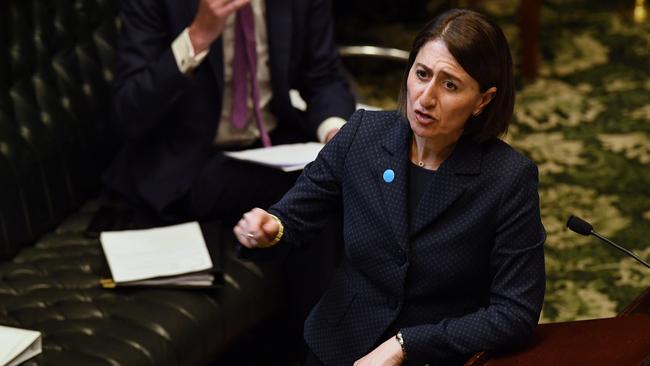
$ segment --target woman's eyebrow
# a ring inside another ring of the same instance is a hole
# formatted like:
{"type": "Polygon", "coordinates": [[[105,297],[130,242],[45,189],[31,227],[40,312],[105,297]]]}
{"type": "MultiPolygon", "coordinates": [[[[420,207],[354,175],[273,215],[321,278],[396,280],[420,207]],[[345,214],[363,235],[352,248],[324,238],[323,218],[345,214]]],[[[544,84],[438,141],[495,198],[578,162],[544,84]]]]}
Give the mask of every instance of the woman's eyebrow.
{"type": "Polygon", "coordinates": [[[463,80],[458,76],[445,70],[441,70],[439,73],[441,76],[446,77],[458,82],[462,82],[463,80]]]}
{"type": "Polygon", "coordinates": [[[432,71],[432,69],[420,62],[416,62],[416,67],[420,67],[424,69],[429,73],[433,72],[432,71]]]}
{"type": "MultiPolygon", "coordinates": [[[[440,70],[439,74],[444,77],[449,78],[455,80],[453,81],[461,82],[463,81],[459,76],[454,73],[448,71],[444,69],[440,70]]],[[[414,66],[424,69],[427,73],[431,74],[434,72],[431,68],[424,64],[420,62],[416,62],[414,66]]]]}

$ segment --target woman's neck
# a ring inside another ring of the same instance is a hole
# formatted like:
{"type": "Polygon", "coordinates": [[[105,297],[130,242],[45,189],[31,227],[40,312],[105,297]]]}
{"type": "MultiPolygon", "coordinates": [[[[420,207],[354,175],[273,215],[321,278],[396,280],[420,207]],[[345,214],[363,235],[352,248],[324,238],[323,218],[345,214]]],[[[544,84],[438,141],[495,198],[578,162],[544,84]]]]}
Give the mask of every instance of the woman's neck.
{"type": "Polygon", "coordinates": [[[447,139],[443,138],[437,139],[431,139],[420,137],[414,134],[413,135],[411,145],[410,158],[413,163],[421,167],[431,170],[437,170],[442,163],[449,157],[458,140],[459,139],[447,139]]]}

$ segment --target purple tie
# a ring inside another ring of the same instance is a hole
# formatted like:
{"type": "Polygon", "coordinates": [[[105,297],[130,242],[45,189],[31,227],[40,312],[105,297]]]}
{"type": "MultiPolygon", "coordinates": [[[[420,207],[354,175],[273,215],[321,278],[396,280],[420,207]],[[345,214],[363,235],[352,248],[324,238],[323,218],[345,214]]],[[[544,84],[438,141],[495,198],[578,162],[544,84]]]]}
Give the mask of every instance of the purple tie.
{"type": "Polygon", "coordinates": [[[233,126],[238,129],[244,128],[248,118],[248,112],[246,104],[247,100],[247,76],[249,77],[252,85],[252,96],[255,115],[258,125],[262,141],[265,147],[271,146],[271,142],[264,123],[259,103],[259,88],[256,71],[257,61],[253,11],[251,5],[248,4],[237,11],[235,25],[235,45],[232,69],[232,92],[233,100],[231,117],[233,126]]]}

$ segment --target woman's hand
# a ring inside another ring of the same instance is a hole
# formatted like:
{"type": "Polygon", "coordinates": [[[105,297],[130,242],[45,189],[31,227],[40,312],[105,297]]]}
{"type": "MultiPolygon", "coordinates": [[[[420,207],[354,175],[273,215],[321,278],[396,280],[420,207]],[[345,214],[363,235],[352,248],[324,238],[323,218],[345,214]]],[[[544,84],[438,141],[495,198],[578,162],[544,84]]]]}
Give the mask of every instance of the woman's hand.
{"type": "Polygon", "coordinates": [[[268,247],[274,244],[273,242],[280,230],[280,222],[270,214],[264,210],[259,208],[255,208],[250,211],[245,213],[234,228],[233,231],[239,242],[244,246],[248,248],[263,248],[268,247]]]}
{"type": "Polygon", "coordinates": [[[353,365],[356,366],[388,366],[401,365],[404,360],[404,355],[401,347],[398,341],[393,337],[392,337],[386,341],[362,358],[356,361],[353,365]]]}

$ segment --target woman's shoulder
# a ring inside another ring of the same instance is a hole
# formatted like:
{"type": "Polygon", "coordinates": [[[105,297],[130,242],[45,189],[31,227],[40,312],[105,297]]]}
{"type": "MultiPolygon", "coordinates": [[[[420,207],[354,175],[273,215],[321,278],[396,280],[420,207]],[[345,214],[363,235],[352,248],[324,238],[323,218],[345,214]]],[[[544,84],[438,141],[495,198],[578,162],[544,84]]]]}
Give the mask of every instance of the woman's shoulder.
{"type": "Polygon", "coordinates": [[[512,172],[512,170],[528,170],[532,169],[537,170],[536,165],[533,160],[504,141],[500,139],[496,139],[484,144],[483,164],[487,171],[492,171],[496,173],[507,174],[503,170],[512,172]]]}
{"type": "Polygon", "coordinates": [[[388,111],[382,110],[371,110],[359,109],[351,116],[348,123],[352,124],[357,126],[362,135],[371,135],[376,138],[392,130],[398,130],[402,127],[409,125],[406,123],[402,123],[404,118],[400,112],[393,110],[388,111]]]}
{"type": "Polygon", "coordinates": [[[402,115],[397,111],[384,111],[359,109],[353,113],[346,124],[343,128],[350,137],[353,144],[374,145],[381,141],[393,140],[392,136],[403,134],[402,128],[408,128],[408,123],[401,123],[403,119],[402,115]]]}
{"type": "Polygon", "coordinates": [[[355,121],[362,121],[365,123],[379,122],[382,123],[391,123],[400,119],[403,118],[399,111],[393,110],[377,110],[357,109],[350,118],[350,122],[355,121]]]}

